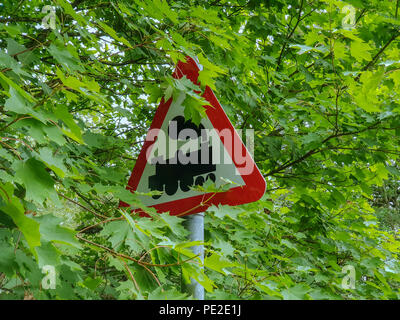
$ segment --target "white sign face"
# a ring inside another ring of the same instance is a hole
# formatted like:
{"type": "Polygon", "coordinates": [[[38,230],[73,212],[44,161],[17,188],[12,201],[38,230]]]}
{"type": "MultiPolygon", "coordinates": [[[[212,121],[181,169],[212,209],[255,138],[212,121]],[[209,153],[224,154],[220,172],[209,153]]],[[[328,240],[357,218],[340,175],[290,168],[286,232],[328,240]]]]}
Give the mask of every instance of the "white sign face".
{"type": "MultiPolygon", "coordinates": [[[[172,215],[186,215],[204,211],[211,205],[229,205],[234,206],[253,202],[259,200],[265,192],[266,182],[260,171],[257,167],[250,152],[246,148],[241,139],[241,130],[237,133],[210,87],[206,87],[202,95],[209,105],[203,106],[207,116],[197,125],[192,121],[185,119],[183,103],[185,99],[185,93],[168,102],[162,100],[156,112],[150,129],[147,134],[145,142],[134,167],[128,183],[127,189],[137,194],[144,206],[152,207],[158,212],[168,212],[172,215]],[[214,183],[215,188],[204,188],[209,191],[202,191],[195,186],[209,186],[214,183]]],[[[178,61],[173,77],[179,79],[185,76],[196,86],[199,75],[199,67],[192,58],[186,57],[186,62],[178,61]]],[[[252,151],[254,140],[254,131],[246,128],[246,139],[252,151]]],[[[148,215],[143,208],[133,209],[144,216],[148,215]]],[[[128,203],[121,201],[120,207],[129,207],[128,203]]],[[[200,86],[198,92],[202,91],[200,86]]]]}
{"type": "Polygon", "coordinates": [[[232,148],[234,142],[229,134],[223,137],[224,145],[208,117],[202,119],[200,126],[196,126],[190,121],[184,120],[182,103],[185,95],[182,95],[171,104],[161,127],[156,133],[157,139],[147,157],[147,162],[137,188],[137,192],[146,193],[156,190],[164,192],[161,196],[140,196],[144,205],[150,206],[200,195],[205,193],[193,190],[189,187],[203,184],[208,178],[218,187],[227,183],[222,179],[227,179],[234,183],[231,187],[237,187],[245,184],[224,144],[232,148]]]}

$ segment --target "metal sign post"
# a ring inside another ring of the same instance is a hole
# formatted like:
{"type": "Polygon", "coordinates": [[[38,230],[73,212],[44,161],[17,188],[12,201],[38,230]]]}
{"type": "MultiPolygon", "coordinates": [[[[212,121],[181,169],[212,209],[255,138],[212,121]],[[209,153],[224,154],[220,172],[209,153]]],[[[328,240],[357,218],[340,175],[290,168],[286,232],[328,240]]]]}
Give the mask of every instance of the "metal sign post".
{"type": "MultiPolygon", "coordinates": [[[[204,212],[190,215],[184,217],[186,221],[185,220],[185,225],[186,229],[190,232],[189,237],[189,241],[199,241],[204,242],[204,212]]],[[[194,298],[198,300],[204,300],[204,290],[203,286],[193,279],[191,279],[191,283],[186,286],[186,290],[189,294],[193,295],[194,298]]],[[[198,246],[193,246],[191,249],[195,255],[199,255],[200,258],[203,264],[204,262],[204,248],[203,244],[198,246]]]]}

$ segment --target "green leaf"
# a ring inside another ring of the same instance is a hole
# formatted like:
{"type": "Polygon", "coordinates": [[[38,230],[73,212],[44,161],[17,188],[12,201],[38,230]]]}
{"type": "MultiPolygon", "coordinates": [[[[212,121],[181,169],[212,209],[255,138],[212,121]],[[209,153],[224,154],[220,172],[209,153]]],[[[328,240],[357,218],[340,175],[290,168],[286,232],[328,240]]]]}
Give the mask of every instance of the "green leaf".
{"type": "Polygon", "coordinates": [[[10,183],[6,183],[1,186],[0,199],[0,214],[4,213],[11,217],[11,218],[20,231],[22,232],[28,244],[31,248],[40,245],[40,239],[39,224],[35,221],[25,215],[25,211],[19,199],[13,195],[14,193],[14,186],[10,183]]]}
{"type": "Polygon", "coordinates": [[[60,255],[58,251],[52,243],[48,241],[42,241],[41,245],[35,248],[36,253],[38,257],[38,264],[40,268],[47,265],[54,266],[58,265],[60,260],[59,257],[60,255]]]}
{"type": "MultiPolygon", "coordinates": [[[[16,91],[24,98],[30,102],[34,102],[36,101],[30,94],[25,91],[13,81],[0,72],[0,78],[16,91]]],[[[10,89],[11,92],[11,87],[10,89]]],[[[11,95],[12,97],[12,94],[11,95]]]]}
{"type": "Polygon", "coordinates": [[[29,76],[28,75],[23,69],[22,71],[22,65],[21,65],[14,59],[8,54],[4,53],[5,52],[0,51],[0,66],[11,69],[14,72],[19,75],[25,76],[29,76]]]}
{"type": "Polygon", "coordinates": [[[238,215],[244,212],[243,211],[243,210],[239,208],[234,207],[225,205],[217,205],[219,206],[212,205],[206,210],[209,211],[214,212],[215,216],[220,219],[224,219],[226,216],[232,218],[230,219],[238,221],[238,215]]]}
{"type": "Polygon", "coordinates": [[[160,12],[161,12],[167,17],[175,24],[177,24],[179,23],[178,18],[178,14],[172,10],[171,9],[169,6],[167,1],[165,0],[153,0],[153,5],[157,7],[160,12]]]}
{"type": "Polygon", "coordinates": [[[61,6],[65,12],[66,13],[70,15],[82,26],[86,26],[87,23],[85,19],[79,14],[75,12],[72,6],[68,1],[64,0],[56,0],[57,4],[61,6]]]}
{"type": "Polygon", "coordinates": [[[43,163],[33,158],[31,158],[25,161],[16,161],[14,165],[15,175],[16,179],[24,185],[26,189],[26,199],[35,201],[39,203],[42,203],[49,198],[53,200],[58,200],[57,194],[54,188],[54,181],[51,177],[47,172],[43,163]]]}
{"type": "Polygon", "coordinates": [[[321,48],[306,46],[308,45],[292,44],[288,46],[301,49],[297,52],[298,55],[302,55],[302,54],[310,52],[310,51],[325,52],[327,51],[326,48],[321,47],[321,48]]]}
{"type": "Polygon", "coordinates": [[[7,53],[10,55],[14,55],[18,54],[17,58],[22,64],[27,65],[28,65],[34,61],[38,60],[37,56],[33,53],[33,50],[28,50],[25,46],[20,44],[13,39],[9,38],[7,40],[7,53]]]}
{"type": "Polygon", "coordinates": [[[39,224],[32,219],[26,216],[23,208],[17,197],[10,196],[10,200],[5,200],[1,201],[0,206],[0,210],[12,218],[13,221],[18,228],[24,236],[30,248],[33,248],[40,245],[40,240],[41,236],[39,230],[39,224]]]}
{"type": "Polygon", "coordinates": [[[369,44],[361,41],[352,41],[350,50],[351,56],[353,56],[358,62],[362,62],[363,60],[370,61],[371,59],[371,54],[368,52],[372,50],[372,49],[369,44]]]}
{"type": "Polygon", "coordinates": [[[17,92],[14,88],[10,87],[10,98],[6,100],[5,106],[5,110],[14,112],[20,114],[31,114],[33,111],[32,106],[33,108],[34,104],[27,100],[17,92]]]}
{"type": "Polygon", "coordinates": [[[79,249],[81,246],[79,242],[75,237],[76,232],[74,230],[61,226],[63,220],[51,214],[47,214],[42,216],[34,218],[40,225],[40,231],[42,239],[49,241],[66,244],[73,246],[79,249]]]}
{"type": "Polygon", "coordinates": [[[226,274],[224,269],[227,268],[234,266],[234,264],[226,260],[216,253],[214,253],[209,256],[205,258],[204,263],[205,267],[209,268],[225,275],[226,274]]]}
{"type": "Polygon", "coordinates": [[[306,298],[306,294],[310,291],[310,288],[307,286],[303,284],[300,284],[296,285],[284,290],[283,289],[281,293],[285,301],[286,300],[302,300],[306,298]]]}
{"type": "Polygon", "coordinates": [[[179,236],[184,236],[188,234],[188,231],[183,227],[182,222],[183,224],[183,219],[175,216],[169,215],[169,213],[163,213],[159,215],[159,217],[168,227],[173,233],[179,236]]]}
{"type": "Polygon", "coordinates": [[[53,170],[56,174],[62,178],[64,177],[66,172],[67,172],[67,169],[64,164],[63,159],[61,156],[53,155],[53,151],[49,148],[45,147],[40,149],[39,154],[40,159],[44,162],[49,169],[53,170]]]}
{"type": "Polygon", "coordinates": [[[386,168],[392,175],[396,176],[400,176],[400,170],[393,166],[386,166],[386,168]]]}
{"type": "Polygon", "coordinates": [[[4,273],[7,277],[12,277],[17,269],[17,265],[15,260],[15,256],[14,249],[10,246],[9,246],[5,243],[0,243],[0,272],[4,273]]]}
{"type": "Polygon", "coordinates": [[[214,78],[218,76],[220,75],[218,74],[224,74],[227,72],[226,71],[218,66],[215,65],[205,58],[203,54],[199,54],[198,57],[199,63],[203,66],[203,70],[200,71],[198,80],[201,84],[204,87],[208,85],[211,89],[216,90],[216,88],[214,84],[214,78]]]}
{"type": "Polygon", "coordinates": [[[80,63],[79,59],[73,56],[68,49],[68,47],[62,46],[59,44],[55,45],[57,44],[52,43],[47,49],[57,62],[61,64],[65,70],[72,72],[75,71],[84,71],[83,67],[80,64],[80,63]]]}
{"type": "Polygon", "coordinates": [[[120,36],[118,36],[116,32],[111,27],[104,23],[100,21],[98,23],[101,28],[108,34],[113,38],[119,42],[121,42],[127,46],[127,47],[132,48],[132,46],[124,37],[120,36]]]}
{"type": "Polygon", "coordinates": [[[94,279],[90,277],[87,277],[83,283],[83,285],[91,290],[95,290],[102,282],[102,278],[100,277],[98,277],[94,279]]]}
{"type": "Polygon", "coordinates": [[[184,111],[185,120],[190,120],[195,124],[198,126],[200,124],[202,117],[206,117],[206,115],[205,110],[202,105],[199,101],[188,95],[187,95],[183,104],[185,108],[184,111]]]}
{"type": "Polygon", "coordinates": [[[55,115],[67,125],[70,130],[71,131],[63,130],[62,130],[64,134],[65,134],[79,143],[84,143],[82,136],[82,133],[80,128],[75,122],[72,115],[69,113],[68,108],[64,105],[58,105],[54,112],[55,115]]]}
{"type": "Polygon", "coordinates": [[[222,240],[219,240],[213,244],[214,247],[220,249],[223,256],[231,256],[233,257],[235,249],[230,243],[222,240]]]}
{"type": "Polygon", "coordinates": [[[100,235],[108,237],[108,241],[112,244],[112,249],[118,250],[125,245],[131,249],[134,253],[138,253],[143,250],[143,245],[140,240],[134,232],[131,226],[125,221],[114,221],[107,224],[102,231],[100,235]]]}

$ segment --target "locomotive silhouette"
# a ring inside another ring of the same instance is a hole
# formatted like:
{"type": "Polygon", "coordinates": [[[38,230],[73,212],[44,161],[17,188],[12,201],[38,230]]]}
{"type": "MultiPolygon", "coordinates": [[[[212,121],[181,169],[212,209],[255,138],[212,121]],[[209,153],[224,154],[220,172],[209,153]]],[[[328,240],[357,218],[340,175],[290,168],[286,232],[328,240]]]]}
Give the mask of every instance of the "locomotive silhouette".
{"type": "MultiPolygon", "coordinates": [[[[190,159],[196,159],[197,163],[191,163],[183,164],[179,162],[179,154],[183,155],[182,150],[177,150],[174,156],[163,163],[156,163],[156,171],[155,175],[149,176],[148,183],[150,191],[164,191],[169,196],[174,195],[177,191],[179,186],[182,191],[185,192],[189,191],[191,186],[197,185],[202,186],[207,179],[209,179],[214,182],[216,181],[216,177],[214,173],[216,170],[216,165],[212,163],[212,148],[207,142],[201,144],[200,149],[191,153],[186,153],[186,156],[190,159]],[[201,160],[201,150],[205,150],[208,149],[208,157],[207,161],[201,160]]],[[[168,134],[171,139],[177,140],[180,132],[185,129],[191,129],[195,131],[198,137],[205,133],[203,124],[197,126],[190,120],[185,121],[184,116],[177,116],[171,120],[168,130],[168,134]],[[175,121],[176,127],[175,131],[171,130],[171,122],[175,121]]],[[[161,197],[161,195],[152,195],[153,199],[157,199],[161,197]]]]}

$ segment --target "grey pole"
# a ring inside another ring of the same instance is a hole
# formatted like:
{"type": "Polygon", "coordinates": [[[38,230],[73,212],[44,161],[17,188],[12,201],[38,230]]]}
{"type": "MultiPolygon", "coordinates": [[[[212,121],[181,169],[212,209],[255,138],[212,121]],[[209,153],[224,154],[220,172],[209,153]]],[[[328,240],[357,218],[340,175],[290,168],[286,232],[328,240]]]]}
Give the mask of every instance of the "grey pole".
{"type": "MultiPolygon", "coordinates": [[[[185,224],[187,229],[190,233],[189,237],[190,241],[204,241],[204,213],[200,213],[196,214],[192,214],[185,217],[185,224]]],[[[204,289],[198,282],[191,278],[191,283],[187,287],[187,291],[194,296],[195,299],[200,300],[204,300],[204,289]]],[[[191,247],[192,252],[200,257],[203,264],[204,262],[204,245],[200,245],[191,247]]]]}
{"type": "MultiPolygon", "coordinates": [[[[201,213],[193,214],[183,217],[187,220],[185,222],[187,230],[190,232],[189,237],[190,241],[200,241],[204,242],[204,214],[202,211],[201,213]]],[[[191,283],[187,287],[187,291],[194,296],[195,299],[200,300],[204,300],[204,289],[198,282],[191,278],[191,283]]],[[[191,248],[191,249],[195,255],[199,255],[202,263],[204,264],[204,245],[196,246],[191,248]]],[[[203,66],[199,62],[197,55],[194,59],[198,66],[200,71],[203,70],[203,66]]]]}

